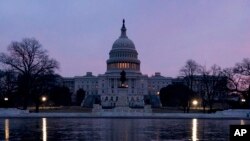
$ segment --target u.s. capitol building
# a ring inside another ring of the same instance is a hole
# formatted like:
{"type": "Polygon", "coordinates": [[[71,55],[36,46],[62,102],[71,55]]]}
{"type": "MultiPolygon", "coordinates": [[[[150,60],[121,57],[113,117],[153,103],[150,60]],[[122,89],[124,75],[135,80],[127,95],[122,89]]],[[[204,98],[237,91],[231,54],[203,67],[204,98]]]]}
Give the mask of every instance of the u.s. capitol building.
{"type": "Polygon", "coordinates": [[[149,76],[141,73],[140,66],[141,62],[138,58],[138,53],[132,40],[129,39],[126,33],[125,21],[123,19],[123,24],[121,30],[121,34],[119,38],[113,43],[112,48],[109,53],[109,57],[106,62],[107,66],[106,72],[97,76],[93,75],[92,72],[87,72],[85,76],[77,76],[69,78],[63,78],[64,85],[68,87],[72,93],[72,101],[75,102],[76,100],[76,93],[78,89],[82,89],[86,92],[85,100],[89,97],[93,95],[100,97],[102,106],[116,106],[116,102],[118,98],[117,95],[121,95],[118,93],[123,93],[122,95],[130,96],[124,99],[131,101],[138,106],[144,106],[144,97],[157,96],[159,93],[160,89],[172,83],[172,79],[169,77],[160,76],[162,75],[158,72],[154,75],[149,77],[149,76]],[[120,77],[120,73],[124,70],[126,73],[125,89],[120,88],[121,84],[120,77]],[[136,104],[136,101],[140,102],[136,104]]]}

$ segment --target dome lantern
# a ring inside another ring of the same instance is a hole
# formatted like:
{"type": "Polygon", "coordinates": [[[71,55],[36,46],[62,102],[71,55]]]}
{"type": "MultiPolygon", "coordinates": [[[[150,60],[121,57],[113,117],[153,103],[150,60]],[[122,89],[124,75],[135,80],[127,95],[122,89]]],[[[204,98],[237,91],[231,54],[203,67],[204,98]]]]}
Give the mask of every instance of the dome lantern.
{"type": "Polygon", "coordinates": [[[125,23],[125,19],[123,19],[123,24],[121,30],[121,34],[120,38],[127,38],[126,31],[125,23]]]}

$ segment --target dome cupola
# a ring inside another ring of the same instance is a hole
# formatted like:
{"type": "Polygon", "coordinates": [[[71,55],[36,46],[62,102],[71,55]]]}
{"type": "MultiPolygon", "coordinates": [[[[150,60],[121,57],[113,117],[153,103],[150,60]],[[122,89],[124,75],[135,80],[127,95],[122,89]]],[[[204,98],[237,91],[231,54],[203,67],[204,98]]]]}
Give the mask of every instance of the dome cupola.
{"type": "Polygon", "coordinates": [[[138,60],[138,54],[137,52],[134,44],[133,41],[128,38],[126,32],[127,30],[125,26],[125,21],[123,18],[123,24],[121,30],[121,34],[119,38],[114,42],[111,50],[109,54],[109,58],[107,61],[107,72],[119,72],[123,70],[124,70],[127,72],[140,72],[140,60],[138,60]]]}

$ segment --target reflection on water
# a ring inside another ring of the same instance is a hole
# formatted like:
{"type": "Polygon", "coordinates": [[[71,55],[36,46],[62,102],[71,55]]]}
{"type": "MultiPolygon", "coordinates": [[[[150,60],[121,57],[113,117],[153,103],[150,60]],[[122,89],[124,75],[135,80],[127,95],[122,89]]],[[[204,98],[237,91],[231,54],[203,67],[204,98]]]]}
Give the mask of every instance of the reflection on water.
{"type": "Polygon", "coordinates": [[[240,125],[245,125],[245,124],[244,120],[240,120],[240,125]]]}
{"type": "Polygon", "coordinates": [[[197,135],[197,119],[193,119],[192,122],[192,141],[197,141],[198,140],[197,135]]]}
{"type": "Polygon", "coordinates": [[[43,141],[47,141],[47,119],[46,118],[42,118],[42,129],[43,141]]]}
{"type": "Polygon", "coordinates": [[[144,140],[142,141],[161,140],[190,140],[194,141],[203,140],[211,140],[215,141],[222,140],[228,140],[229,134],[229,125],[234,124],[249,124],[250,120],[216,120],[194,119],[96,119],[74,118],[32,118],[28,119],[20,118],[14,118],[12,119],[0,119],[0,140],[19,140],[23,141],[36,140],[40,140],[44,141],[51,140],[55,141],[60,140],[106,140],[133,141],[133,140],[137,141],[144,140]]]}
{"type": "Polygon", "coordinates": [[[4,121],[5,127],[4,125],[5,129],[4,127],[5,133],[5,141],[9,141],[9,119],[5,119],[5,123],[4,121]]]}

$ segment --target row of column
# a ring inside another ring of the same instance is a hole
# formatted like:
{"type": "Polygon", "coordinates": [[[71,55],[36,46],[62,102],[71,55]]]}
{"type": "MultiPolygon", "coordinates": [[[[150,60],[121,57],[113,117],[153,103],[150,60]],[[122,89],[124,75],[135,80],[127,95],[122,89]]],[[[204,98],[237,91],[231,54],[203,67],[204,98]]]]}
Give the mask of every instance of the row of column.
{"type": "Polygon", "coordinates": [[[108,64],[108,69],[129,69],[136,70],[140,70],[139,64],[133,63],[121,62],[119,63],[114,63],[108,64]]]}

